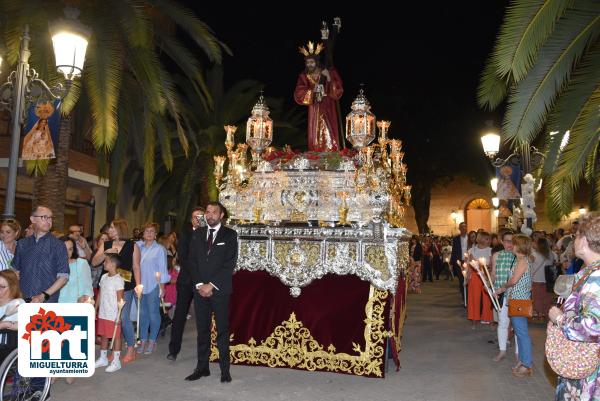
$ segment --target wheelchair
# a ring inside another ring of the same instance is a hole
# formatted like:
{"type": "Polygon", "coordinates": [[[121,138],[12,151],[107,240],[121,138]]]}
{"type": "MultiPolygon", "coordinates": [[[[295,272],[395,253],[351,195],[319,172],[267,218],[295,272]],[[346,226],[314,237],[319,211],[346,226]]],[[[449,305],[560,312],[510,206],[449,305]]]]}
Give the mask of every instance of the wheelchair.
{"type": "Polygon", "coordinates": [[[0,400],[5,401],[43,401],[48,398],[51,384],[51,378],[30,378],[19,375],[18,366],[17,332],[9,330],[0,330],[0,338],[6,339],[0,344],[0,353],[4,358],[0,366],[0,400]]]}

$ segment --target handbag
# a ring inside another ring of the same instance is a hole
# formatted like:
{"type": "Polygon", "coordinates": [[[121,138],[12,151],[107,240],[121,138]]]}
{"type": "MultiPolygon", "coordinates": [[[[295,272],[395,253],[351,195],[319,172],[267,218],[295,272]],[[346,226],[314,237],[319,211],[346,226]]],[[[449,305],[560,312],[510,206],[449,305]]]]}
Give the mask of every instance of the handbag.
{"type": "MultiPolygon", "coordinates": [[[[531,299],[514,299],[508,296],[508,317],[522,317],[531,318],[533,315],[533,304],[531,299]]],[[[513,269],[514,267],[514,259],[513,260],[513,269]]]]}
{"type": "Polygon", "coordinates": [[[514,299],[508,298],[508,317],[522,317],[531,318],[533,315],[533,304],[531,299],[525,300],[518,299],[514,299]]]}
{"type": "MultiPolygon", "coordinates": [[[[553,370],[562,377],[570,379],[582,379],[588,377],[595,372],[600,364],[600,344],[587,342],[573,341],[569,340],[564,334],[561,328],[549,321],[547,328],[547,336],[545,344],[545,352],[547,361],[553,370]]],[[[582,285],[593,272],[600,267],[593,268],[573,286],[573,291],[579,291],[582,285]]]]}
{"type": "Polygon", "coordinates": [[[562,377],[570,379],[582,379],[587,377],[594,373],[600,363],[600,344],[576,341],[572,341],[566,338],[561,328],[549,321],[547,328],[547,336],[545,346],[545,353],[548,362],[553,371],[562,377]]]}

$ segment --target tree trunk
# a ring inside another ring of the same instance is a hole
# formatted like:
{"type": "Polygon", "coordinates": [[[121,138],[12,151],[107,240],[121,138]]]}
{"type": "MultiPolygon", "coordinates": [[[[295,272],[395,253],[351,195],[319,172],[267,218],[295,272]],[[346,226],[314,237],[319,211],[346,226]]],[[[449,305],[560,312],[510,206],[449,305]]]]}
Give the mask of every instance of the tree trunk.
{"type": "Polygon", "coordinates": [[[431,186],[422,181],[413,186],[412,191],[412,196],[413,206],[415,213],[415,219],[417,224],[418,230],[420,234],[425,234],[430,232],[430,229],[428,225],[428,221],[430,209],[431,193],[431,186]]]}
{"type": "Polygon", "coordinates": [[[34,180],[33,203],[34,206],[43,205],[51,209],[54,215],[52,230],[64,231],[64,217],[68,176],[69,154],[71,135],[71,120],[70,116],[63,116],[60,123],[59,138],[59,142],[56,151],[56,158],[50,161],[45,175],[37,175],[34,180]]]}

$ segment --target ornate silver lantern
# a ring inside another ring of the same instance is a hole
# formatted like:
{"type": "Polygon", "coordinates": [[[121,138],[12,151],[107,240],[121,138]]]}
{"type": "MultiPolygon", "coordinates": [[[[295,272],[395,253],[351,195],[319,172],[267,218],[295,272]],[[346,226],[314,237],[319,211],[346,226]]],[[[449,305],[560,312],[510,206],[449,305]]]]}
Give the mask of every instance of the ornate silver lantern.
{"type": "Polygon", "coordinates": [[[258,101],[252,110],[252,114],[247,122],[246,133],[246,143],[250,146],[253,151],[253,157],[259,158],[257,157],[271,144],[273,137],[273,122],[269,115],[269,110],[261,93],[258,101]]]}
{"type": "Polygon", "coordinates": [[[363,90],[361,89],[358,96],[353,102],[351,107],[352,111],[346,116],[346,138],[354,147],[359,149],[368,146],[375,138],[376,133],[375,129],[376,123],[375,115],[370,110],[370,105],[367,99],[365,98],[363,90]]]}

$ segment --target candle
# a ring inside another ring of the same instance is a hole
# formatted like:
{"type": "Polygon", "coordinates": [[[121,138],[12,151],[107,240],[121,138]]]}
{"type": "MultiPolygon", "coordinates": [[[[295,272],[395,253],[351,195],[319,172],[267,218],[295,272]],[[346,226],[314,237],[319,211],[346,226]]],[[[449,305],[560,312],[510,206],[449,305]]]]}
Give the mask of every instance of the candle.
{"type": "Polygon", "coordinates": [[[225,145],[228,151],[232,150],[235,144],[235,141],[234,134],[237,128],[236,126],[232,125],[225,125],[224,128],[226,132],[226,136],[225,145]]]}
{"type": "Polygon", "coordinates": [[[116,333],[119,322],[121,317],[122,309],[125,303],[125,299],[120,299],[117,304],[118,308],[118,312],[114,322],[114,326],[113,333],[110,344],[109,349],[113,350],[113,345],[116,337],[116,333]]]}

